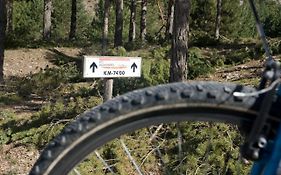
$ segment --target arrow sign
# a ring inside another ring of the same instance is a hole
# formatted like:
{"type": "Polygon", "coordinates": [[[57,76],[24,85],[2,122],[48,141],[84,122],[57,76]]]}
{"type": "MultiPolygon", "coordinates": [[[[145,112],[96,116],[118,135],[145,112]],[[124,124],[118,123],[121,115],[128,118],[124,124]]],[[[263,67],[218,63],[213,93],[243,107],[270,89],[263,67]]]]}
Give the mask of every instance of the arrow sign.
{"type": "Polygon", "coordinates": [[[136,63],[134,62],[131,67],[131,70],[132,68],[134,73],[135,71],[135,70],[137,67],[136,63]]]}
{"type": "Polygon", "coordinates": [[[139,57],[131,57],[109,56],[84,56],[83,61],[83,77],[86,78],[107,78],[128,77],[140,77],[141,75],[141,58],[139,57]]]}
{"type": "Polygon", "coordinates": [[[95,72],[95,68],[98,68],[95,62],[93,62],[90,66],[91,69],[92,67],[92,72],[95,72]]]}

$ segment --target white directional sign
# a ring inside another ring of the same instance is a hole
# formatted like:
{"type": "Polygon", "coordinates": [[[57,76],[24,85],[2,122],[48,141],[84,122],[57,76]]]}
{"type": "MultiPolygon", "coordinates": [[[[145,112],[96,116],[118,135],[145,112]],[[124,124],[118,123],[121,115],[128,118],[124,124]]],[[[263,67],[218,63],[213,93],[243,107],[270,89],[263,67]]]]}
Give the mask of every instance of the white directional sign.
{"type": "Polygon", "coordinates": [[[103,78],[124,77],[140,77],[141,75],[141,58],[139,57],[132,57],[100,56],[84,56],[83,77],[86,78],[103,78]]]}

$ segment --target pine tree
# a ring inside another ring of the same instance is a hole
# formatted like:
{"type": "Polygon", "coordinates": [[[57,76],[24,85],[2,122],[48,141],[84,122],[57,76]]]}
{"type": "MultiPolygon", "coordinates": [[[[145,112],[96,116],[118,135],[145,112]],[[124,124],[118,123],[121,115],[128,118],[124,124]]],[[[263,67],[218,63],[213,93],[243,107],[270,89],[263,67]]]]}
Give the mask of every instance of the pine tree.
{"type": "Polygon", "coordinates": [[[116,17],[115,30],[114,45],[115,47],[122,46],[123,42],[122,40],[123,28],[123,0],[115,0],[116,12],[115,10],[116,17]]]}
{"type": "Polygon", "coordinates": [[[6,18],[6,1],[4,0],[0,0],[0,82],[1,84],[4,80],[4,68],[3,70],[4,64],[4,48],[5,36],[7,19],[6,18]]]}
{"type": "Polygon", "coordinates": [[[131,13],[130,18],[129,35],[129,42],[133,42],[135,40],[136,34],[136,0],[131,0],[131,4],[130,9],[131,13]]]}
{"type": "Polygon", "coordinates": [[[52,0],[44,0],[44,9],[43,26],[43,39],[45,40],[49,40],[51,36],[51,27],[52,25],[51,20],[52,8],[53,10],[52,4],[52,0]]]}
{"type": "Polygon", "coordinates": [[[71,23],[70,28],[69,39],[74,39],[76,35],[77,21],[77,0],[71,0],[72,3],[71,8],[71,23]]]}
{"type": "Polygon", "coordinates": [[[141,15],[140,30],[140,38],[143,42],[144,41],[147,33],[147,28],[146,30],[147,25],[147,21],[146,17],[147,13],[147,0],[141,0],[141,15]]]}
{"type": "Polygon", "coordinates": [[[188,45],[189,23],[189,17],[191,4],[190,0],[175,0],[174,23],[173,33],[172,48],[172,56],[170,70],[170,82],[184,81],[187,79],[187,75],[188,69],[187,71],[188,51],[188,45]]]}

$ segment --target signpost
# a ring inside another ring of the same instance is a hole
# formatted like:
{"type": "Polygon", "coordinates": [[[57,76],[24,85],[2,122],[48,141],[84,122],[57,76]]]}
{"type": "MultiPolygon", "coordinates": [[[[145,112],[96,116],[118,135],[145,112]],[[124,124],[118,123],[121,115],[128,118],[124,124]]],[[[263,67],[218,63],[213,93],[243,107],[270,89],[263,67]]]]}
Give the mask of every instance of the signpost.
{"type": "Polygon", "coordinates": [[[125,77],[140,77],[141,75],[141,58],[139,57],[129,57],[107,56],[84,56],[83,71],[83,77],[86,78],[104,78],[125,77]]]}

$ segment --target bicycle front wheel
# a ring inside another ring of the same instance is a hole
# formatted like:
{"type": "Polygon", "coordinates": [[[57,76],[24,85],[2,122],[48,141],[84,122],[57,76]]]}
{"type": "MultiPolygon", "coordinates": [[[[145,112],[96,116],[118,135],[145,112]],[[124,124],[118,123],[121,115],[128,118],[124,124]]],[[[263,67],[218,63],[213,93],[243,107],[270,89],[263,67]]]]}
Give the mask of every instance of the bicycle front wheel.
{"type": "MultiPolygon", "coordinates": [[[[108,151],[115,145],[112,140],[119,137],[120,145],[124,149],[128,156],[128,160],[136,167],[136,173],[125,171],[125,174],[166,174],[161,171],[154,173],[142,171],[133,155],[129,151],[133,148],[128,148],[123,141],[124,134],[129,134],[131,140],[140,140],[147,144],[151,144],[155,138],[168,137],[167,135],[176,135],[172,132],[165,132],[160,133],[161,128],[173,128],[164,123],[188,121],[201,121],[231,123],[239,126],[241,131],[246,131],[256,117],[259,104],[259,100],[255,97],[238,98],[233,96],[233,92],[253,92],[255,89],[239,85],[213,82],[191,82],[187,83],[176,83],[157,86],[134,91],[118,97],[92,109],[84,113],[74,122],[66,126],[62,132],[52,141],[48,145],[42,153],[40,157],[33,167],[30,174],[34,175],[43,174],[53,175],[72,174],[81,174],[78,168],[73,168],[83,161],[88,163],[92,161],[87,156],[94,154],[98,158],[94,160],[102,160],[102,165],[107,165],[103,168],[103,173],[122,174],[115,166],[119,165],[116,158],[118,152],[108,151]],[[146,139],[141,136],[143,131],[148,131],[149,135],[146,139]],[[131,134],[132,132],[139,130],[138,133],[131,134]],[[106,160],[100,157],[107,156],[106,160]],[[146,128],[143,130],[138,129],[146,128]]],[[[158,149],[154,148],[149,152],[158,152],[157,156],[160,160],[154,160],[159,163],[165,161],[161,153],[164,149],[158,145],[158,149]]],[[[185,158],[179,156],[180,162],[185,158]]],[[[90,174],[94,170],[89,171],[85,174],[90,174]]],[[[141,158],[143,159],[147,158],[147,154],[141,158]]],[[[135,143],[130,146],[137,147],[135,143]]],[[[273,116],[271,120],[275,120],[273,116]]],[[[122,161],[119,157],[118,161],[122,161]]],[[[90,165],[93,167],[98,165],[90,165]]],[[[179,134],[176,134],[178,139],[179,134]]],[[[157,143],[161,142],[158,139],[157,143]]]]}

